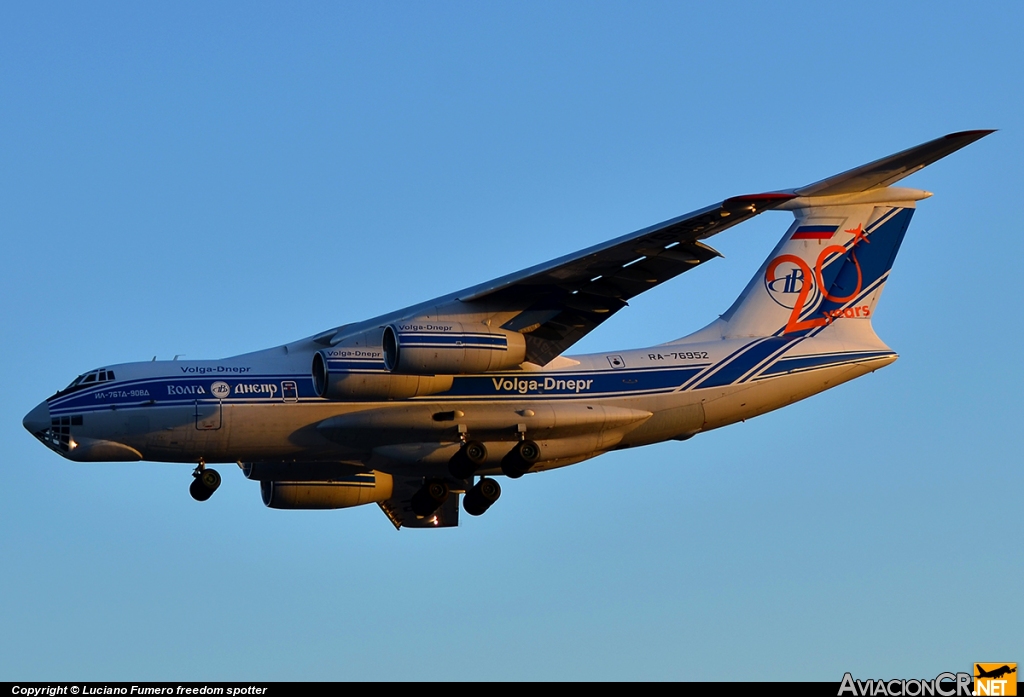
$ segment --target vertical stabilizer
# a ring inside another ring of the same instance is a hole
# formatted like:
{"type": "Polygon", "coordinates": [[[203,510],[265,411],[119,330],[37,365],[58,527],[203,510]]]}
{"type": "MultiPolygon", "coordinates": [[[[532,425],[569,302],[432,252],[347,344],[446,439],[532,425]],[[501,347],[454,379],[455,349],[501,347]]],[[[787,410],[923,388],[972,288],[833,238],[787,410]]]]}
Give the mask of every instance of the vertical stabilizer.
{"type": "Polygon", "coordinates": [[[932,195],[925,191],[891,186],[897,181],[989,134],[991,129],[956,132],[788,192],[795,197],[774,208],[792,211],[796,220],[732,306],[714,323],[687,337],[686,341],[730,338],[784,336],[792,339],[815,334],[829,327],[848,336],[862,331],[864,337],[874,337],[870,321],[918,201],[932,195]]]}
{"type": "Polygon", "coordinates": [[[721,318],[720,331],[723,338],[758,336],[800,336],[842,320],[859,320],[869,323],[914,211],[915,201],[931,194],[909,189],[883,189],[870,192],[870,196],[801,197],[786,205],[796,216],[794,222],[733,305],[721,318]],[[858,203],[857,199],[876,199],[858,203]]]}

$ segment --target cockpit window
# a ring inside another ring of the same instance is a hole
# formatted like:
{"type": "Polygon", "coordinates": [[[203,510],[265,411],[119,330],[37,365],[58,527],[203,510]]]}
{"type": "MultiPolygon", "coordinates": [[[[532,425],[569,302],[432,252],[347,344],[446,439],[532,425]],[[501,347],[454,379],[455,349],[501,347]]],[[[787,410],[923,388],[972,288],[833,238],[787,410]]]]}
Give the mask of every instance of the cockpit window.
{"type": "Polygon", "coordinates": [[[90,372],[79,376],[63,390],[59,394],[68,392],[80,387],[96,383],[108,382],[115,379],[114,371],[105,369],[90,372]]]}

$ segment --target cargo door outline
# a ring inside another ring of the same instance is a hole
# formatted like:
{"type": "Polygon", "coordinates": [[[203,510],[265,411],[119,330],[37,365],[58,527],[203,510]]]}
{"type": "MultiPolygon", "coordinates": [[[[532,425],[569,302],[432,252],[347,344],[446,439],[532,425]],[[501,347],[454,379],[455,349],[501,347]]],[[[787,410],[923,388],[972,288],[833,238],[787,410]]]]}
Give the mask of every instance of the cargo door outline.
{"type": "Polygon", "coordinates": [[[195,400],[195,428],[198,430],[220,430],[222,423],[222,401],[220,400],[214,403],[195,400]]]}

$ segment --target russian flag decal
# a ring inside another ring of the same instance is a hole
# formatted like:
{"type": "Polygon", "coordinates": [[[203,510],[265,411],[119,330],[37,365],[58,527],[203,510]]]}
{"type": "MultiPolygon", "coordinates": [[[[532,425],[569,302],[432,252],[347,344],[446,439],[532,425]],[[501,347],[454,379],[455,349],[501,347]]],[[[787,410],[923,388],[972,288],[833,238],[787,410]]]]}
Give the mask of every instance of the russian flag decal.
{"type": "Polygon", "coordinates": [[[791,239],[803,239],[830,240],[839,226],[827,225],[802,225],[796,230],[791,239]]]}

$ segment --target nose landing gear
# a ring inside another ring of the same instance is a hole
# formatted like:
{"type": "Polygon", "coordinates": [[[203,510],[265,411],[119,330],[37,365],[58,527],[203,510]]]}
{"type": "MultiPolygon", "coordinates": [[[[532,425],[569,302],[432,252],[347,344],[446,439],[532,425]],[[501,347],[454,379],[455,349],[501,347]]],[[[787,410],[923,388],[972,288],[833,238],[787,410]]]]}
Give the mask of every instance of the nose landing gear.
{"type": "Polygon", "coordinates": [[[221,475],[215,470],[206,468],[204,463],[200,462],[193,474],[194,479],[189,488],[189,492],[193,499],[200,502],[208,500],[221,484],[221,475]]]}

